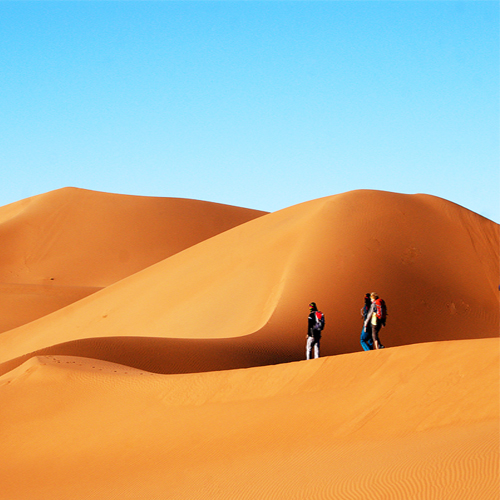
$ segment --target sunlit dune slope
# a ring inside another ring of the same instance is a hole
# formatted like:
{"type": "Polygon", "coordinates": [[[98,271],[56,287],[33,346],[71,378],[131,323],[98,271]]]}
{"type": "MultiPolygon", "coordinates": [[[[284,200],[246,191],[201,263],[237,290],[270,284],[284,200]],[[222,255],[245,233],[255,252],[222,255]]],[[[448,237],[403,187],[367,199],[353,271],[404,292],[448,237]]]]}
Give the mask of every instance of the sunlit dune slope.
{"type": "Polygon", "coordinates": [[[101,287],[64,286],[44,284],[22,284],[0,283],[0,332],[6,331],[17,327],[39,318],[79,300],[101,289],[101,287]]]}
{"type": "Polygon", "coordinates": [[[17,202],[0,208],[0,242],[2,249],[0,256],[0,332],[28,322],[63,307],[121,279],[219,233],[264,214],[264,212],[194,200],[132,196],[105,193],[73,188],[64,188],[17,202]]]}
{"type": "Polygon", "coordinates": [[[361,326],[360,310],[365,292],[375,290],[387,301],[389,312],[387,326],[381,333],[382,341],[387,347],[427,341],[489,337],[498,336],[499,312],[498,278],[499,274],[498,225],[453,203],[427,195],[410,195],[361,190],[316,200],[263,216],[204,241],[48,316],[0,335],[0,354],[4,372],[22,362],[34,353],[77,355],[111,361],[162,373],[191,372],[246,367],[303,359],[308,303],[313,299],[326,314],[327,323],[322,342],[322,355],[358,351],[361,326]]]}
{"type": "Polygon", "coordinates": [[[453,342],[438,342],[241,370],[179,375],[158,375],[115,364],[76,357],[48,356],[35,357],[0,378],[1,413],[0,498],[7,500],[112,499],[204,499],[308,499],[397,500],[404,499],[497,500],[499,477],[499,339],[479,339],[453,342]]]}

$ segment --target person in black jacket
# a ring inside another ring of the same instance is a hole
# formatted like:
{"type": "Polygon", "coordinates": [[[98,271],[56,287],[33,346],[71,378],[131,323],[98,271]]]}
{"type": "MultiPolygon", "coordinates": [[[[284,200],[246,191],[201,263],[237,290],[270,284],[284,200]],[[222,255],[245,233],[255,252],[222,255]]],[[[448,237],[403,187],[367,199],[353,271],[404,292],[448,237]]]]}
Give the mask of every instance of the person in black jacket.
{"type": "Polygon", "coordinates": [[[311,302],[309,305],[308,328],[306,348],[306,359],[309,360],[314,354],[314,358],[319,358],[320,352],[320,345],[321,333],[324,327],[324,316],[322,312],[318,310],[315,302],[311,302]]]}

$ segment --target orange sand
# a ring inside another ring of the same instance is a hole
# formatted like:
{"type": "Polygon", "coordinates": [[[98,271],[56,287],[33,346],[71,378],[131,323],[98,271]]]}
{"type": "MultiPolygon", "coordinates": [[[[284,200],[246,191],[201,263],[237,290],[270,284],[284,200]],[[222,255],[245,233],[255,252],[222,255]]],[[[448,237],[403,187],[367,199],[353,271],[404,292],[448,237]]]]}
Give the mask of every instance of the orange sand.
{"type": "Polygon", "coordinates": [[[189,247],[228,229],[265,214],[258,211],[193,200],[131,196],[103,193],[73,188],[66,188],[23,200],[0,208],[0,241],[2,245],[0,260],[0,332],[11,329],[50,313],[189,247]]]}
{"type": "Polygon", "coordinates": [[[0,334],[0,427],[2,448],[0,468],[0,499],[340,499],[498,499],[500,434],[499,413],[499,225],[452,203],[432,196],[356,191],[308,202],[271,214],[187,200],[139,198],[69,189],[54,192],[0,208],[0,240],[8,250],[0,263],[1,291],[17,314],[31,303],[20,297],[35,286],[39,319],[0,334]],[[364,292],[376,290],[388,302],[389,318],[380,338],[388,348],[377,352],[360,352],[361,308],[364,292]],[[303,362],[307,305],[313,299],[327,316],[321,359],[303,362]],[[100,230],[85,232],[84,247],[75,226],[86,227],[101,219],[100,230]],[[117,263],[119,248],[130,244],[134,258],[117,263]],[[57,286],[73,288],[71,300],[57,298],[57,286]],[[43,316],[42,300],[52,301],[53,313],[43,316]],[[147,225],[136,235],[138,210],[147,225]],[[157,232],[161,226],[170,236],[159,242],[157,232]]]}

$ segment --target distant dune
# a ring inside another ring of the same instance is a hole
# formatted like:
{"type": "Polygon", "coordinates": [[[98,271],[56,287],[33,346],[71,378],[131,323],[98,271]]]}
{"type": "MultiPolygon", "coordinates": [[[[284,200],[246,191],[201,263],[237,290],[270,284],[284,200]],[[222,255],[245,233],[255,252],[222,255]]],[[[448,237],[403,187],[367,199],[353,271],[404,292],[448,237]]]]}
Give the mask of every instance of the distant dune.
{"type": "Polygon", "coordinates": [[[190,200],[147,198],[64,189],[0,208],[0,241],[5,250],[0,261],[0,289],[7,319],[15,326],[0,334],[1,443],[0,476],[1,499],[272,499],[498,499],[499,405],[500,244],[499,225],[456,204],[433,196],[362,190],[327,197],[269,213],[190,200]],[[360,353],[361,308],[365,292],[377,291],[388,303],[389,317],[380,337],[387,349],[360,353]],[[303,362],[308,304],[314,300],[326,316],[321,359],[303,362]]]}
{"type": "Polygon", "coordinates": [[[0,241],[2,248],[0,259],[0,332],[19,326],[67,305],[191,246],[233,227],[265,214],[259,211],[194,200],[119,195],[72,188],[65,188],[17,202],[0,208],[0,241]]]}

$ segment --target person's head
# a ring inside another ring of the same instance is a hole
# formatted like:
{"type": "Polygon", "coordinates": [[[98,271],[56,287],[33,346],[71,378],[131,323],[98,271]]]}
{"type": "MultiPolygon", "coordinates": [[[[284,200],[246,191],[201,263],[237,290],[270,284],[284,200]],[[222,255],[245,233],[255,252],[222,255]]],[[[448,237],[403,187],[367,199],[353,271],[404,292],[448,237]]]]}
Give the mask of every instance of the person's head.
{"type": "Polygon", "coordinates": [[[377,293],[373,292],[370,295],[370,297],[372,301],[372,302],[377,300],[379,297],[379,295],[377,293]]]}
{"type": "Polygon", "coordinates": [[[312,311],[317,311],[317,307],[315,302],[311,302],[309,305],[309,310],[312,311]]]}

